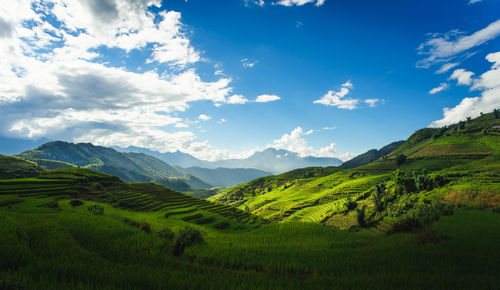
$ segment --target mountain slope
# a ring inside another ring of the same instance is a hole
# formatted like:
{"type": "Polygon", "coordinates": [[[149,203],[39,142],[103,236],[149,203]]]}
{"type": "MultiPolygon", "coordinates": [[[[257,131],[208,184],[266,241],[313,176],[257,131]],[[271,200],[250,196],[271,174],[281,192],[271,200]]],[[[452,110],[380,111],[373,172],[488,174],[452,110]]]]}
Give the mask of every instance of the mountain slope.
{"type": "Polygon", "coordinates": [[[172,188],[172,189],[185,191],[200,186],[204,186],[201,188],[211,188],[212,186],[203,182],[197,178],[186,176],[186,173],[175,167],[171,166],[160,160],[142,153],[122,153],[110,148],[84,143],[75,144],[59,141],[44,144],[36,149],[23,152],[18,155],[26,159],[35,161],[40,159],[53,160],[70,163],[79,166],[114,175],[126,181],[147,182],[155,182],[172,188]]]}
{"type": "Polygon", "coordinates": [[[343,163],[340,167],[346,169],[358,167],[372,162],[392,152],[404,143],[406,141],[397,141],[383,147],[378,150],[376,149],[372,149],[364,153],[357,156],[350,160],[343,163]]]}
{"type": "Polygon", "coordinates": [[[220,168],[212,169],[197,167],[190,167],[185,169],[185,171],[190,174],[198,177],[202,180],[209,183],[219,187],[226,187],[233,186],[244,183],[257,178],[265,176],[272,175],[272,173],[259,170],[255,169],[237,168],[220,168]]]}
{"type": "Polygon", "coordinates": [[[185,168],[190,167],[195,167],[214,168],[214,165],[210,162],[198,159],[189,154],[178,151],[174,152],[168,152],[162,153],[144,148],[134,146],[130,146],[125,148],[119,147],[114,147],[117,151],[128,153],[128,152],[135,153],[143,153],[152,156],[165,162],[171,165],[185,168]]]}
{"type": "Polygon", "coordinates": [[[290,176],[279,175],[261,178],[227,189],[209,199],[248,210],[267,219],[275,221],[296,220],[322,223],[346,229],[357,226],[359,213],[363,212],[363,220],[376,224],[386,217],[397,217],[415,210],[416,214],[423,214],[418,208],[436,206],[437,212],[441,202],[457,204],[461,206],[479,206],[484,207],[500,205],[500,129],[500,119],[496,119],[492,113],[445,128],[427,128],[419,130],[400,146],[386,157],[365,165],[352,169],[337,168],[330,172],[316,176],[307,174],[290,176]]]}
{"type": "Polygon", "coordinates": [[[39,175],[44,169],[36,164],[37,163],[27,161],[23,159],[17,157],[0,155],[0,179],[19,178],[34,177],[39,175]]]}

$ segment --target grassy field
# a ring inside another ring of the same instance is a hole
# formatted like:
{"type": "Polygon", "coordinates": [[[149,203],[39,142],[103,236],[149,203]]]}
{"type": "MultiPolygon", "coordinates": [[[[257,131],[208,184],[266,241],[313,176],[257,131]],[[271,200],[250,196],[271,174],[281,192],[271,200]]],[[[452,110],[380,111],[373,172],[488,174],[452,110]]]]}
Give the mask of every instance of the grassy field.
{"type": "MultiPolygon", "coordinates": [[[[443,217],[432,226],[441,238],[437,243],[422,244],[417,234],[378,235],[367,232],[342,231],[317,224],[296,222],[263,225],[257,229],[242,232],[217,230],[209,226],[197,226],[205,232],[206,244],[187,248],[183,257],[172,256],[172,242],[161,238],[156,232],[166,227],[175,230],[188,224],[180,219],[166,219],[154,212],[140,212],[117,209],[103,203],[104,215],[93,215],[85,208],[95,202],[87,201],[81,206],[74,207],[69,204],[70,200],[57,197],[27,197],[22,202],[0,207],[0,284],[13,286],[23,286],[27,289],[234,289],[274,288],[279,289],[369,288],[374,289],[402,288],[413,289],[473,288],[494,289],[499,285],[498,262],[500,255],[500,214],[489,211],[468,210],[455,212],[452,216],[443,217]],[[129,225],[122,220],[126,218],[139,220],[144,219],[151,223],[152,229],[148,232],[129,225]],[[47,207],[53,200],[60,206],[53,208],[47,207]]],[[[20,198],[14,195],[1,195],[1,201],[20,198]]]]}

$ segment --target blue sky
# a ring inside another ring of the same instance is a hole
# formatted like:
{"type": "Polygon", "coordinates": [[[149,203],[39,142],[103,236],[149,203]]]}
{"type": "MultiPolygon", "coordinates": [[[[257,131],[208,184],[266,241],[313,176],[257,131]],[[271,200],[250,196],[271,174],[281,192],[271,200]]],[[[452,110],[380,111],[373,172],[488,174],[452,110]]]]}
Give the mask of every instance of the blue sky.
{"type": "Polygon", "coordinates": [[[203,159],[243,157],[268,147],[287,149],[305,155],[348,158],[372,148],[378,148],[393,141],[405,139],[415,130],[427,126],[441,126],[500,107],[500,3],[494,0],[412,1],[254,0],[211,1],[195,0],[150,1],[110,0],[55,1],[14,1],[0,9],[0,109],[0,135],[5,138],[62,140],[112,146],[132,145],[162,151],[181,150],[203,159]]]}

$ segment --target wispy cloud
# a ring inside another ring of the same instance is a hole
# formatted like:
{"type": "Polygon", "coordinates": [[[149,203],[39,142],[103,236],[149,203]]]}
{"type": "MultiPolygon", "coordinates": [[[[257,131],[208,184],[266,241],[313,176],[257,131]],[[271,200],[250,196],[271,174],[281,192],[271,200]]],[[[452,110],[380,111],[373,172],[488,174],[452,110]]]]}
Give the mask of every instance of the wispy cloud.
{"type": "Polygon", "coordinates": [[[256,98],[255,102],[262,103],[270,102],[280,100],[281,98],[279,96],[275,95],[271,95],[263,94],[265,95],[260,95],[256,98]]]}
{"type": "Polygon", "coordinates": [[[250,60],[246,58],[241,60],[242,66],[246,68],[252,68],[259,62],[256,60],[250,60]]]}
{"type": "Polygon", "coordinates": [[[429,94],[436,94],[449,88],[449,85],[446,83],[441,83],[439,86],[434,88],[429,91],[429,94]]]}
{"type": "Polygon", "coordinates": [[[470,35],[466,35],[458,30],[453,30],[444,34],[438,33],[429,34],[429,39],[417,48],[419,54],[425,56],[425,58],[417,62],[417,67],[424,68],[428,68],[433,65],[445,62],[449,62],[458,57],[465,52],[486,42],[499,36],[500,34],[500,20],[497,20],[486,27],[470,35]]]}
{"type": "Polygon", "coordinates": [[[336,91],[331,90],[326,93],[323,97],[319,99],[314,101],[315,104],[319,104],[336,107],[340,109],[344,109],[351,110],[356,109],[360,100],[356,99],[344,98],[350,91],[353,87],[352,83],[349,81],[343,84],[342,83],[340,90],[336,91]]]}
{"type": "Polygon", "coordinates": [[[325,0],[280,0],[278,1],[273,3],[273,5],[280,5],[289,7],[292,6],[302,6],[309,3],[314,3],[314,5],[318,7],[323,5],[325,2],[325,0]]]}

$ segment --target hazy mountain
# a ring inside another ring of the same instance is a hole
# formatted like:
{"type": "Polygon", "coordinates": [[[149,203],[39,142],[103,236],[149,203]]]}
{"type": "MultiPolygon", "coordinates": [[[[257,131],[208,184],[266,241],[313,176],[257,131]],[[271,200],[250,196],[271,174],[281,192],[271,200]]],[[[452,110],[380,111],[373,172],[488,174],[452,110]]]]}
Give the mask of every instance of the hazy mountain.
{"type": "Polygon", "coordinates": [[[348,161],[339,166],[346,169],[353,168],[367,164],[372,162],[390,153],[395,150],[406,141],[396,141],[385,146],[379,149],[380,150],[375,149],[371,149],[364,153],[359,155],[348,161]]]}
{"type": "Polygon", "coordinates": [[[275,173],[280,173],[289,171],[297,168],[312,167],[337,166],[342,165],[342,161],[336,158],[301,157],[296,153],[281,149],[279,150],[273,148],[269,148],[261,152],[257,152],[245,159],[235,159],[223,160],[215,162],[218,167],[237,168],[252,168],[275,173]]]}
{"type": "Polygon", "coordinates": [[[153,182],[165,185],[173,189],[185,191],[194,188],[211,188],[213,186],[202,181],[195,177],[189,176],[182,170],[172,166],[154,157],[141,153],[123,153],[110,148],[84,143],[75,144],[61,141],[47,143],[33,150],[30,150],[20,153],[19,156],[29,160],[45,159],[66,162],[82,167],[86,167],[98,171],[110,174],[115,175],[126,181],[143,182],[153,182]]]}
{"type": "Polygon", "coordinates": [[[197,167],[190,167],[185,169],[186,172],[192,175],[199,177],[201,180],[219,187],[227,187],[236,185],[244,183],[257,178],[265,176],[272,175],[272,173],[260,170],[255,169],[241,168],[219,168],[213,169],[197,167]]]}
{"type": "Polygon", "coordinates": [[[198,159],[189,154],[178,151],[173,153],[161,153],[147,149],[131,146],[126,148],[121,148],[117,147],[116,149],[123,152],[141,152],[153,156],[166,162],[169,164],[185,168],[194,167],[208,168],[212,169],[223,168],[243,169],[247,168],[256,169],[267,172],[280,173],[299,168],[310,167],[339,166],[343,162],[336,158],[301,157],[296,153],[281,149],[281,150],[270,148],[263,151],[254,153],[252,156],[244,159],[230,159],[211,162],[198,159]]]}
{"type": "Polygon", "coordinates": [[[210,162],[201,160],[196,158],[189,154],[178,151],[174,152],[170,152],[162,153],[145,148],[142,148],[134,146],[130,146],[125,148],[121,147],[112,147],[115,149],[122,152],[128,152],[143,153],[152,156],[165,162],[171,165],[185,168],[190,167],[196,167],[213,168],[216,166],[210,162]]]}

